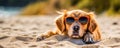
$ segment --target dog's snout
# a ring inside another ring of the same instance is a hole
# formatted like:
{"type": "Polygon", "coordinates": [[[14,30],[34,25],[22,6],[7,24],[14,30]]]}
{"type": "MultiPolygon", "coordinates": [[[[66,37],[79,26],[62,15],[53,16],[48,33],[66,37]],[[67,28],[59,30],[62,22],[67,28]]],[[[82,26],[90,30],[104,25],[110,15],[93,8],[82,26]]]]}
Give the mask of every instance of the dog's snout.
{"type": "Polygon", "coordinates": [[[73,27],[74,32],[75,31],[78,31],[80,27],[76,25],[76,26],[73,27]]]}

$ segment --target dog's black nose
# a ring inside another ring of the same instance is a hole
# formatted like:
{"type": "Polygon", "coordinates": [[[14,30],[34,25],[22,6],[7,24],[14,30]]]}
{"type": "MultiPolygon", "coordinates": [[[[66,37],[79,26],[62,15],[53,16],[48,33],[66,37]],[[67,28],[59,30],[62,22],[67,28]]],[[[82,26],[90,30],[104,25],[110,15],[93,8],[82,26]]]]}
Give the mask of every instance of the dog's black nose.
{"type": "Polygon", "coordinates": [[[78,31],[80,27],[78,26],[74,26],[73,29],[74,31],[78,31]]]}

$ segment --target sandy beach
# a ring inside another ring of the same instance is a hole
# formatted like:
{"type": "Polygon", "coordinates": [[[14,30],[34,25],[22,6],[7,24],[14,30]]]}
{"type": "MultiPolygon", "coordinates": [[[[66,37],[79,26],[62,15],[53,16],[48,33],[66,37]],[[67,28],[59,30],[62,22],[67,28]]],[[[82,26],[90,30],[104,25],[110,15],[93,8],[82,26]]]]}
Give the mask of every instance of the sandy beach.
{"type": "Polygon", "coordinates": [[[20,16],[13,16],[11,17],[0,17],[0,48],[120,48],[120,18],[106,17],[107,16],[98,17],[96,18],[100,27],[102,35],[102,40],[100,42],[93,44],[77,45],[79,44],[73,43],[67,40],[59,41],[56,39],[56,36],[51,37],[45,40],[37,42],[36,43],[35,38],[41,34],[42,33],[46,32],[50,30],[54,30],[55,29],[55,25],[54,20],[57,16],[40,16],[34,17],[24,16],[26,17],[20,16]]]}

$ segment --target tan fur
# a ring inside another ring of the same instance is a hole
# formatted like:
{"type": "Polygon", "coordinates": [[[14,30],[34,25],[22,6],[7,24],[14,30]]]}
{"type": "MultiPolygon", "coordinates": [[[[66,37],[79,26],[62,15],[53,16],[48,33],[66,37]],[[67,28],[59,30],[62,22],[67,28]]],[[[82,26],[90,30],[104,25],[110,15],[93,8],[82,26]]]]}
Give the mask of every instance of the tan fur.
{"type": "Polygon", "coordinates": [[[98,25],[94,16],[96,16],[92,13],[89,13],[91,20],[90,18],[90,23],[89,30],[92,32],[94,40],[99,41],[101,40],[101,33],[99,29],[99,25],[98,25]]]}
{"type": "Polygon", "coordinates": [[[79,17],[84,16],[88,18],[89,18],[89,23],[86,24],[86,25],[81,25],[80,23],[78,24],[82,27],[81,28],[80,32],[82,33],[78,34],[82,36],[79,37],[83,37],[85,33],[84,29],[88,29],[86,28],[88,27],[89,31],[90,31],[92,36],[93,36],[93,40],[96,41],[100,41],[101,40],[101,36],[99,28],[97,23],[94,17],[95,15],[92,13],[87,13],[83,11],[79,10],[75,10],[69,11],[67,13],[66,9],[62,14],[63,15],[61,15],[58,17],[57,17],[55,22],[57,27],[57,30],[54,32],[52,31],[48,31],[48,32],[41,35],[39,36],[47,38],[49,37],[57,34],[62,35],[69,36],[70,38],[72,37],[68,35],[73,33],[69,33],[68,31],[72,32],[70,28],[72,27],[69,27],[76,24],[69,25],[65,23],[65,19],[70,16],[74,17],[76,22],[79,18],[79,17]],[[74,14],[77,14],[77,17],[74,16],[74,14]],[[88,24],[89,24],[89,26],[87,26],[88,24]],[[81,31],[81,30],[82,30],[83,31],[81,31]]]}

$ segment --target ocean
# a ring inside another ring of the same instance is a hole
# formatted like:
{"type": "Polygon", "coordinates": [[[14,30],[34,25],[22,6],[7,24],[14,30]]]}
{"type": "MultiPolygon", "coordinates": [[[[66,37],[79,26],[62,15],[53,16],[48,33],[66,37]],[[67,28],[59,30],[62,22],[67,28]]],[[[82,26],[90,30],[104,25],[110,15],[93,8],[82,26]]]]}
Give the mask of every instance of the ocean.
{"type": "Polygon", "coordinates": [[[18,15],[22,9],[22,7],[4,7],[0,6],[0,17],[9,17],[18,15]]]}

